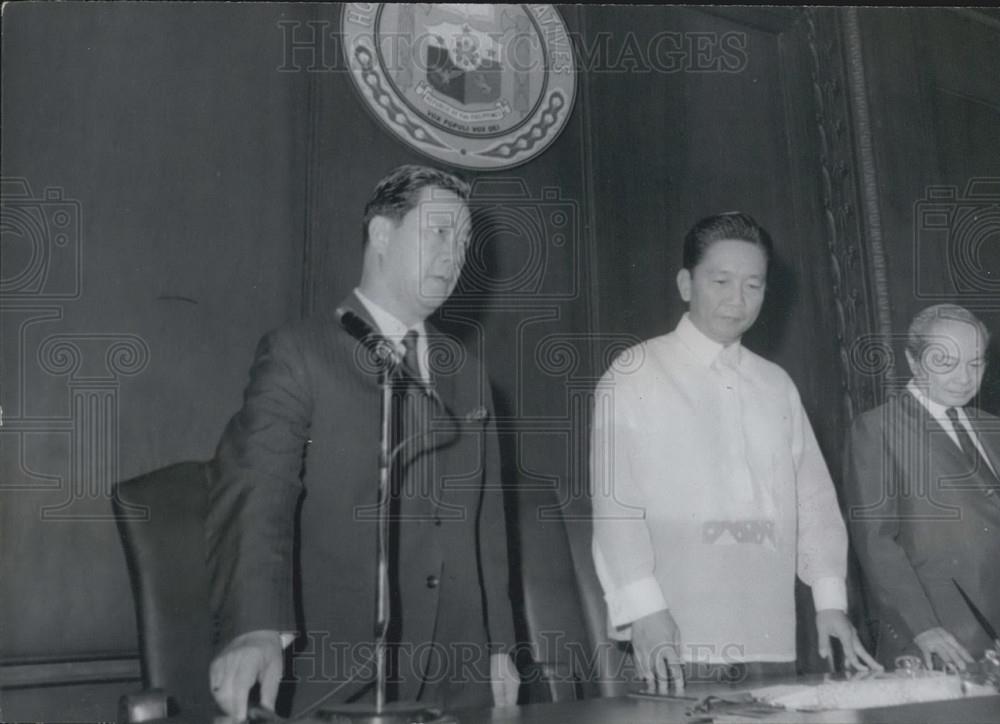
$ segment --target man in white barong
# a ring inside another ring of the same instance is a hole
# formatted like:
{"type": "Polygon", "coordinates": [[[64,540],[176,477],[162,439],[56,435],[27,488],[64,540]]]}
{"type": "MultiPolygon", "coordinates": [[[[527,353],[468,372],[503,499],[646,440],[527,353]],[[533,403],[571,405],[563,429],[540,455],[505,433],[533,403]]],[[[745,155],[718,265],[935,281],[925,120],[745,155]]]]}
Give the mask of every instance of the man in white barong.
{"type": "Polygon", "coordinates": [[[594,522],[593,557],[606,599],[611,637],[631,641],[634,664],[651,690],[684,689],[684,665],[703,676],[766,676],[795,674],[796,653],[795,575],[812,588],[820,656],[830,656],[830,637],[840,639],[846,665],[861,670],[879,667],[863,647],[846,614],[846,533],[832,481],[794,384],[784,369],[741,346],[741,336],[756,322],[763,300],[772,248],[769,236],[749,215],[733,212],[702,219],[687,233],[677,286],[688,308],[674,332],[645,341],[627,353],[637,365],[628,371],[612,365],[597,387],[591,451],[591,477],[594,522]]]}

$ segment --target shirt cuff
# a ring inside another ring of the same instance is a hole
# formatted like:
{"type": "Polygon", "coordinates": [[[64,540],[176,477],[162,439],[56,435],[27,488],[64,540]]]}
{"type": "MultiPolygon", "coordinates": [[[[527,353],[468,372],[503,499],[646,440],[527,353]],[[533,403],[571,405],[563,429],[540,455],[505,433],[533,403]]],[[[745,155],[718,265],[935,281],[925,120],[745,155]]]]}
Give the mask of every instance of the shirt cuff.
{"type": "Polygon", "coordinates": [[[627,625],[652,613],[663,610],[668,608],[665,598],[659,585],[654,577],[646,577],[628,584],[605,596],[608,608],[608,614],[612,626],[619,627],[627,625]]]}
{"type": "Polygon", "coordinates": [[[825,577],[816,580],[811,586],[815,608],[817,612],[827,609],[835,609],[847,613],[847,598],[845,582],[843,578],[835,577],[825,577]]]}
{"type": "Polygon", "coordinates": [[[282,649],[286,649],[291,643],[296,638],[297,634],[293,632],[280,632],[280,636],[281,644],[282,649]]]}

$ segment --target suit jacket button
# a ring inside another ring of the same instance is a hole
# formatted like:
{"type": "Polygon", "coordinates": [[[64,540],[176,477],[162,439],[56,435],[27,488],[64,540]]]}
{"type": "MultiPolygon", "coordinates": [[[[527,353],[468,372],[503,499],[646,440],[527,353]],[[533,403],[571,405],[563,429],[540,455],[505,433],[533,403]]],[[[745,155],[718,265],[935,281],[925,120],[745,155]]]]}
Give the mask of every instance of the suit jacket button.
{"type": "Polygon", "coordinates": [[[439,583],[438,577],[433,575],[429,575],[426,579],[426,585],[429,589],[433,589],[438,587],[439,583]]]}
{"type": "Polygon", "coordinates": [[[440,527],[442,524],[442,520],[439,518],[435,518],[434,523],[434,524],[436,527],[440,527]]]}

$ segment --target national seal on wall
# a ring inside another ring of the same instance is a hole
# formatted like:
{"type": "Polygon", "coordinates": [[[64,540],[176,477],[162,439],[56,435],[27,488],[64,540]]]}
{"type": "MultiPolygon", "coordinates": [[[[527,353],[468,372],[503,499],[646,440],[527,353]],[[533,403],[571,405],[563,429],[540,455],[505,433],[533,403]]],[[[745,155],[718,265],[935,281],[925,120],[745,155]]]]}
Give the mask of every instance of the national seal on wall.
{"type": "Polygon", "coordinates": [[[561,16],[552,5],[408,4],[344,4],[341,21],[344,49],[353,82],[367,108],[396,137],[427,156],[450,165],[472,169],[495,170],[519,165],[537,156],[555,140],[567,122],[575,100],[576,72],[572,44],[561,16]]]}

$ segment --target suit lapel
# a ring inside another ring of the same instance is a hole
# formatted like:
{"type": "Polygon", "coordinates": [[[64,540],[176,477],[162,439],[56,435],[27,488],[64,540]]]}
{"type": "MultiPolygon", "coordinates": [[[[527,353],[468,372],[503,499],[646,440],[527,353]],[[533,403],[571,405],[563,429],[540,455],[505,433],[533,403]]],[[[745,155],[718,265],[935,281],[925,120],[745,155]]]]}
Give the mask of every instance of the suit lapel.
{"type": "MultiPolygon", "coordinates": [[[[928,454],[924,455],[923,450],[919,452],[936,478],[934,482],[940,491],[968,492],[973,503],[980,506],[984,500],[989,500],[991,504],[1000,505],[1000,496],[996,491],[984,495],[992,490],[985,475],[981,471],[971,471],[967,456],[920,401],[907,390],[902,402],[908,412],[908,416],[918,435],[915,439],[928,446],[928,454]]],[[[991,450],[977,431],[977,435],[983,447],[991,456],[991,461],[996,469],[995,451],[991,450]]],[[[977,427],[973,421],[973,430],[977,427]]]]}
{"type": "MultiPolygon", "coordinates": [[[[440,432],[430,432],[425,438],[413,440],[401,454],[401,463],[404,469],[413,468],[409,474],[421,475],[416,468],[429,465],[433,468],[443,462],[426,457],[429,453],[442,447],[456,444],[458,435],[453,429],[453,417],[461,418],[467,411],[470,401],[462,399],[459,378],[464,371],[449,364],[453,361],[461,363],[464,358],[463,351],[453,349],[456,341],[428,322],[425,322],[428,359],[427,364],[430,380],[429,384],[435,391],[445,409],[422,392],[411,388],[402,390],[402,397],[397,399],[396,411],[404,416],[399,421],[402,438],[439,428],[440,432]]],[[[379,333],[379,328],[356,293],[351,292],[337,308],[352,311],[379,333]]],[[[344,330],[335,316],[330,320],[345,345],[355,354],[358,342],[344,330]]],[[[366,376],[374,386],[378,384],[373,367],[366,376]]],[[[430,497],[439,506],[442,490],[430,497]]],[[[434,476],[438,478],[442,471],[438,470],[434,476]]]]}
{"type": "Polygon", "coordinates": [[[428,322],[424,324],[427,334],[428,356],[428,366],[430,377],[430,382],[444,403],[452,413],[458,413],[456,396],[457,392],[456,377],[455,371],[447,367],[446,362],[459,358],[451,347],[455,341],[428,322]]]}
{"type": "Polygon", "coordinates": [[[966,413],[972,428],[976,435],[982,449],[997,475],[1000,479],[1000,448],[997,443],[1000,443],[1000,420],[991,415],[976,408],[966,408],[966,413]],[[989,436],[982,434],[990,427],[995,435],[989,436]]]}
{"type": "MultiPolygon", "coordinates": [[[[989,476],[989,470],[982,475],[978,475],[985,497],[1000,508],[1000,490],[996,486],[996,481],[1000,481],[1000,451],[994,443],[996,438],[987,436],[981,433],[988,427],[987,423],[991,422],[995,425],[999,421],[991,415],[985,413],[973,407],[974,414],[967,414],[972,428],[980,444],[982,450],[992,467],[993,476],[989,476]]],[[[1000,427],[994,427],[994,432],[1000,435],[1000,427]]]]}
{"type": "MultiPolygon", "coordinates": [[[[455,446],[461,448],[447,458],[449,465],[461,460],[459,469],[440,469],[445,476],[457,474],[467,477],[472,461],[482,454],[485,439],[481,437],[485,423],[479,421],[479,411],[485,416],[486,409],[478,391],[480,367],[471,363],[468,351],[458,339],[428,324],[428,342],[432,382],[447,411],[439,410],[437,414],[440,425],[441,418],[446,418],[444,426],[453,432],[441,436],[440,442],[445,446],[455,446]]],[[[455,519],[468,513],[465,503],[457,503],[455,491],[446,486],[441,486],[439,478],[435,501],[436,513],[443,518],[455,519]]]]}

